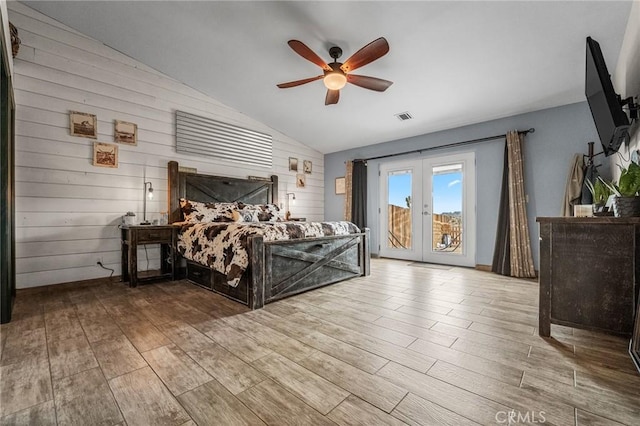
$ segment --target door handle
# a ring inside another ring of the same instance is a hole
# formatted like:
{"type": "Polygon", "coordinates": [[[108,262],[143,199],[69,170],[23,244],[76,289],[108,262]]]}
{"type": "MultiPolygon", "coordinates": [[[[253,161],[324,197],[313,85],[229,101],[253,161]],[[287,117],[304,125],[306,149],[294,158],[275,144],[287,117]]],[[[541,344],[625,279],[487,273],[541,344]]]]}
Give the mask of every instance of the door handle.
{"type": "Polygon", "coordinates": [[[425,211],[421,214],[426,215],[430,215],[430,212],[426,211],[425,211]]]}

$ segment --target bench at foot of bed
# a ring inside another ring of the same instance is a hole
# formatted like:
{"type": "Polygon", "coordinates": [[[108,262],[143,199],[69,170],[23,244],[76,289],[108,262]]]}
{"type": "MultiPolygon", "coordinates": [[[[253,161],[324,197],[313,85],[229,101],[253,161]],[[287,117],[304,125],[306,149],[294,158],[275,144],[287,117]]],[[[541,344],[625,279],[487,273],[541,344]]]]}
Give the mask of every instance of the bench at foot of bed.
{"type": "Polygon", "coordinates": [[[246,305],[252,309],[258,309],[273,301],[309,290],[355,277],[369,274],[369,230],[365,229],[363,233],[297,240],[264,242],[262,237],[250,237],[250,266],[236,287],[229,286],[225,275],[193,262],[187,260],[187,278],[194,283],[246,305]]]}

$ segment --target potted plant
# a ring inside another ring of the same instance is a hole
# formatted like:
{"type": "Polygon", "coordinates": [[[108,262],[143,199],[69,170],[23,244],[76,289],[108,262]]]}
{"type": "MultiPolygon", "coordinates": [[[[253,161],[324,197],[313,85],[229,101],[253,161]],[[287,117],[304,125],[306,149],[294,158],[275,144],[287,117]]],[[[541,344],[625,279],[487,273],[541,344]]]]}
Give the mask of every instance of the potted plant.
{"type": "Polygon", "coordinates": [[[614,215],[617,217],[631,217],[640,216],[640,197],[637,195],[640,191],[640,165],[632,161],[627,168],[620,166],[621,170],[621,174],[617,184],[606,184],[615,195],[613,202],[614,215]]]}
{"type": "Polygon", "coordinates": [[[594,213],[598,213],[606,215],[605,205],[606,205],[609,198],[612,194],[612,190],[610,189],[611,183],[604,180],[599,175],[595,183],[592,183],[589,179],[585,179],[585,183],[591,194],[593,199],[594,209],[594,213]]]}

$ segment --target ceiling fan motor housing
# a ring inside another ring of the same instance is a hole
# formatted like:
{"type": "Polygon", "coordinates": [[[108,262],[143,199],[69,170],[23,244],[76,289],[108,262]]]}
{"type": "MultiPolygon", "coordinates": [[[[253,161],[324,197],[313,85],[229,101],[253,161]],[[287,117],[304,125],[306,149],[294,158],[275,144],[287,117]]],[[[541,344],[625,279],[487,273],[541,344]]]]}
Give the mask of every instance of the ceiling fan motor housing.
{"type": "Polygon", "coordinates": [[[324,73],[325,75],[331,73],[336,73],[345,74],[340,67],[341,67],[342,63],[337,62],[333,62],[328,64],[332,69],[332,71],[326,71],[325,69],[324,73]]]}

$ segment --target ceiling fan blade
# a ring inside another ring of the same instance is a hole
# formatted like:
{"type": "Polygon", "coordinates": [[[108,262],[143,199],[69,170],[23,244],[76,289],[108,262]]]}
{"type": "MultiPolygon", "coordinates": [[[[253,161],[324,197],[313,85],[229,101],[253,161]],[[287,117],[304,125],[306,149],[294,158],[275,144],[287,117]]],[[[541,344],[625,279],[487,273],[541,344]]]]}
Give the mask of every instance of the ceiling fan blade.
{"type": "Polygon", "coordinates": [[[323,69],[327,71],[332,71],[331,67],[314,52],[307,46],[303,43],[297,40],[289,40],[288,43],[291,48],[297,53],[304,58],[313,63],[319,66],[323,69]]]}
{"type": "Polygon", "coordinates": [[[300,80],[283,83],[277,84],[278,89],[279,88],[289,88],[294,87],[308,83],[322,79],[325,75],[320,75],[318,76],[300,80]]]}
{"type": "Polygon", "coordinates": [[[345,61],[340,68],[346,73],[354,70],[368,64],[385,55],[389,50],[389,46],[384,36],[373,41],[362,48],[345,61]]]}
{"type": "Polygon", "coordinates": [[[327,92],[325,100],[325,105],[337,104],[339,100],[340,92],[339,90],[332,90],[328,89],[327,92]]]}
{"type": "Polygon", "coordinates": [[[378,78],[366,76],[359,75],[347,74],[347,80],[348,82],[363,88],[381,92],[385,91],[389,87],[393,84],[393,82],[386,80],[378,78]]]}

